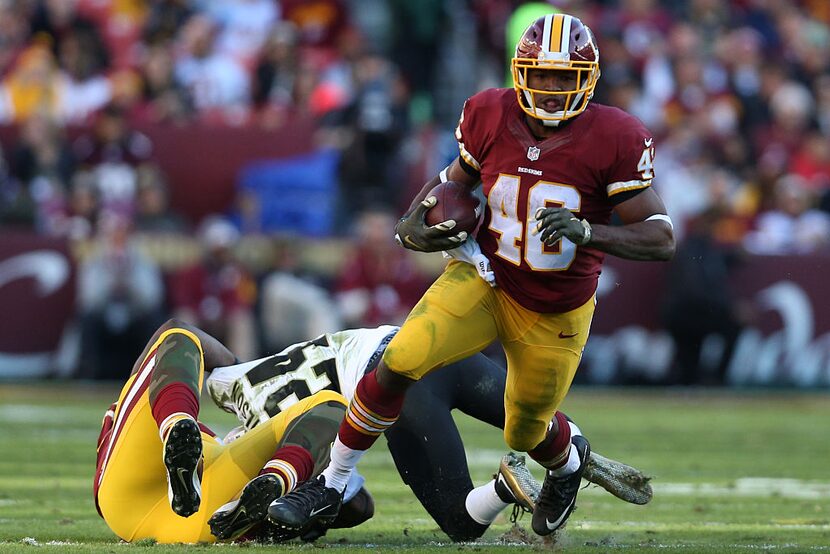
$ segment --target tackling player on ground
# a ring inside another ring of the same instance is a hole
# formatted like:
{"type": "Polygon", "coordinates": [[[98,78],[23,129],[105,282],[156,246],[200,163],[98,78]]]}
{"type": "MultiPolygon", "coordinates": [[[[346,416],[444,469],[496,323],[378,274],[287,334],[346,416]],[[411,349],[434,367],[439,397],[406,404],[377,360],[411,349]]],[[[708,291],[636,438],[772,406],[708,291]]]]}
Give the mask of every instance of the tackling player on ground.
{"type": "MultiPolygon", "coordinates": [[[[442,530],[456,542],[479,539],[503,509],[513,504],[531,512],[539,492],[539,484],[534,480],[521,457],[511,454],[504,456],[493,480],[474,489],[470,475],[463,442],[451,413],[455,409],[498,428],[504,427],[505,370],[480,353],[454,363],[414,384],[410,390],[397,423],[385,432],[387,444],[400,475],[442,530]]],[[[278,354],[232,366],[216,368],[206,382],[206,389],[217,405],[238,417],[246,430],[262,425],[299,401],[324,388],[340,392],[348,399],[353,398],[356,385],[365,373],[375,368],[386,347],[397,332],[398,327],[382,326],[374,329],[352,329],[324,335],[314,340],[289,346],[278,354]]],[[[637,504],[645,504],[652,498],[648,478],[634,468],[592,453],[585,475],[586,480],[599,484],[621,499],[637,504]]],[[[373,513],[359,513],[356,501],[340,511],[351,511],[348,521],[367,520],[373,513]]],[[[326,532],[323,525],[298,532],[307,540],[326,532]]],[[[363,484],[361,478],[347,489],[346,500],[350,500],[350,492],[363,484]]],[[[582,434],[573,423],[568,422],[573,434],[582,434]]],[[[247,510],[243,501],[236,509],[247,510]]],[[[250,494],[248,500],[258,503],[250,494]]]]}
{"type": "MultiPolygon", "coordinates": [[[[171,319],[153,335],[117,400],[106,413],[98,444],[98,462],[94,485],[96,505],[110,528],[125,541],[152,538],[160,542],[191,542],[245,538],[272,543],[303,534],[308,541],[325,533],[319,526],[288,534],[265,520],[268,504],[301,482],[317,474],[328,459],[329,446],[347,404],[340,391],[351,397],[361,375],[376,363],[397,327],[341,331],[290,347],[281,353],[251,362],[224,366],[235,359],[223,345],[199,329],[171,319]],[[225,444],[197,420],[199,409],[198,393],[204,373],[212,371],[206,386],[216,404],[240,417],[246,432],[232,432],[225,444]]],[[[473,490],[462,445],[449,411],[455,407],[497,426],[504,422],[499,400],[504,389],[504,371],[480,354],[415,387],[407,417],[386,434],[399,472],[444,531],[455,540],[471,540],[480,536],[503,508],[514,503],[531,510],[539,489],[522,460],[512,455],[504,456],[497,480],[473,490]],[[479,388],[466,390],[458,386],[461,376],[477,380],[479,388]]],[[[598,456],[586,476],[626,501],[647,503],[652,491],[638,470],[598,456]]],[[[355,472],[348,486],[344,506],[332,527],[353,527],[373,517],[373,500],[363,485],[363,478],[355,472]]]]}
{"type": "Polygon", "coordinates": [[[324,524],[337,516],[343,491],[360,457],[400,416],[407,388],[430,372],[475,353],[499,339],[505,351],[508,367],[504,399],[505,414],[504,437],[509,448],[525,452],[548,471],[533,514],[532,528],[542,536],[561,528],[573,510],[581,478],[589,459],[590,447],[585,437],[573,436],[564,416],[557,411],[571,384],[587,340],[594,309],[597,280],[605,253],[636,260],[669,260],[674,253],[674,235],[662,202],[652,188],[654,149],[652,134],[635,118],[618,109],[589,103],[600,75],[599,50],[591,30],[574,16],[559,14],[541,17],[528,27],[516,47],[512,65],[514,89],[488,89],[470,98],[465,104],[456,133],[460,154],[440,175],[427,182],[396,229],[403,246],[418,251],[451,250],[467,238],[465,233],[452,234],[452,221],[430,227],[424,226],[424,214],[436,201],[427,194],[439,181],[454,180],[473,188],[481,184],[488,202],[476,237],[495,274],[496,288],[481,280],[472,265],[454,260],[418,303],[384,353],[381,363],[361,379],[332,449],[331,461],[321,476],[271,504],[268,518],[287,529],[299,529],[317,521],[324,524]],[[613,211],[623,225],[608,225],[613,211]]]}

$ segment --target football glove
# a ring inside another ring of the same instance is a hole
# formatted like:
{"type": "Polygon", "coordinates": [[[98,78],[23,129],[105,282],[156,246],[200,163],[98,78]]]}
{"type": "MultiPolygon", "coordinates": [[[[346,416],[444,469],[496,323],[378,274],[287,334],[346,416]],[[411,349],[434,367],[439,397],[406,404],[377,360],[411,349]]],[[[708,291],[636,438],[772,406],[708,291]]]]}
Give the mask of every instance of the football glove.
{"type": "Polygon", "coordinates": [[[422,201],[410,214],[399,221],[395,228],[395,238],[398,243],[405,248],[423,252],[433,252],[451,249],[457,246],[467,238],[467,232],[463,231],[455,234],[450,233],[457,223],[453,220],[447,220],[431,226],[425,224],[425,213],[436,204],[437,200],[435,196],[429,196],[422,201]]]}
{"type": "Polygon", "coordinates": [[[541,241],[548,246],[552,246],[563,237],[568,239],[576,245],[586,245],[591,241],[592,230],[588,221],[584,219],[580,220],[569,210],[564,208],[540,208],[535,212],[536,225],[533,231],[534,235],[541,232],[541,241]]]}

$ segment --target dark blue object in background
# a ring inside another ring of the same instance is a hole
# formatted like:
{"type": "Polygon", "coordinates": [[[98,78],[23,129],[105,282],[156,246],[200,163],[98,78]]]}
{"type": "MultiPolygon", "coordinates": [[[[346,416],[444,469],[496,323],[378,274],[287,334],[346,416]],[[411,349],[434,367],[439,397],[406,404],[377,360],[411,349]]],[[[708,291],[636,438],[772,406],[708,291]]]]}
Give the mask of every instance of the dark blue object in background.
{"type": "Polygon", "coordinates": [[[333,150],[321,150],[306,155],[284,159],[252,162],[241,169],[238,179],[238,190],[259,204],[259,230],[266,232],[283,232],[315,237],[326,237],[334,232],[338,190],[337,168],[340,154],[333,150]]]}

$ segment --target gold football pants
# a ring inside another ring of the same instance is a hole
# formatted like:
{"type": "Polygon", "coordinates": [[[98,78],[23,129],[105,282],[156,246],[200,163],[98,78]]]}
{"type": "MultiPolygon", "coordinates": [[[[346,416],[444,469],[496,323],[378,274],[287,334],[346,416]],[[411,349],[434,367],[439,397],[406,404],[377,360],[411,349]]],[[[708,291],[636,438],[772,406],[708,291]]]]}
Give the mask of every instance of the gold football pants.
{"type": "MultiPolygon", "coordinates": [[[[215,541],[206,523],[216,509],[236,496],[248,481],[255,477],[282,444],[287,434],[304,424],[299,418],[314,408],[325,404],[336,405],[337,417],[334,424],[323,430],[331,436],[319,437],[320,446],[315,453],[315,472],[327,461],[328,448],[336,433],[336,424],[343,415],[347,402],[340,394],[330,391],[322,391],[299,402],[227,445],[202,432],[204,467],[201,480],[202,498],[199,511],[187,518],[176,515],[170,507],[167,495],[166,470],[162,461],[162,445],[157,424],[153,418],[147,390],[140,394],[143,369],[152,367],[156,348],[169,333],[182,333],[201,346],[195,336],[183,329],[172,329],[161,335],[142,364],[142,370],[131,377],[120,394],[113,428],[120,430],[103,474],[98,496],[99,505],[107,525],[125,542],[152,538],[162,543],[215,541]],[[322,455],[327,459],[317,460],[322,455]]],[[[314,423],[313,418],[310,427],[319,435],[325,426],[314,423]]],[[[201,391],[203,376],[200,368],[199,387],[201,391]]]]}
{"type": "Polygon", "coordinates": [[[543,440],[548,424],[567,392],[577,369],[589,332],[595,305],[594,297],[575,310],[559,314],[544,314],[525,309],[500,289],[492,287],[480,278],[472,265],[453,260],[417,304],[385,351],[384,362],[392,371],[415,380],[419,379],[438,368],[478,352],[497,339],[501,340],[508,362],[505,396],[505,440],[509,448],[521,451],[531,450],[543,440]]]}

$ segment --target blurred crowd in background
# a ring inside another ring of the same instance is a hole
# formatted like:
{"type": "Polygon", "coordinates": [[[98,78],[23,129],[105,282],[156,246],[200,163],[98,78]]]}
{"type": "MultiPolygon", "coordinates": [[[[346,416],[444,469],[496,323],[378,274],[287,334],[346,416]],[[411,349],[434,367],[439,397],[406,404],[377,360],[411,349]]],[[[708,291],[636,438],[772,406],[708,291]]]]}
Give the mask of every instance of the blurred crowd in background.
{"type": "MultiPolygon", "coordinates": [[[[0,152],[0,223],[91,244],[80,261],[78,307],[84,333],[81,370],[93,377],[130,364],[101,358],[110,355],[134,356],[133,344],[142,344],[151,328],[170,313],[188,318],[225,339],[242,359],[339,327],[400,322],[433,277],[390,240],[393,223],[422,184],[458,153],[452,133],[465,98],[484,88],[505,85],[511,45],[505,38],[508,21],[525,2],[509,0],[0,0],[0,125],[15,130],[0,152]],[[272,268],[255,270],[238,259],[238,246],[253,231],[231,215],[244,211],[236,202],[223,213],[196,221],[170,207],[170,182],[156,161],[153,141],[138,129],[149,123],[174,126],[257,127],[290,134],[283,122],[296,115],[314,120],[314,144],[338,152],[337,237],[349,255],[327,276],[306,272],[294,240],[280,241],[272,268]],[[136,236],[195,236],[202,253],[189,263],[162,264],[136,245],[136,236]]],[[[699,259],[711,252],[815,255],[830,248],[830,6],[826,0],[558,0],[549,4],[583,19],[599,38],[602,76],[593,101],[619,106],[641,119],[656,134],[656,188],[665,201],[681,242],[699,259]]]]}

